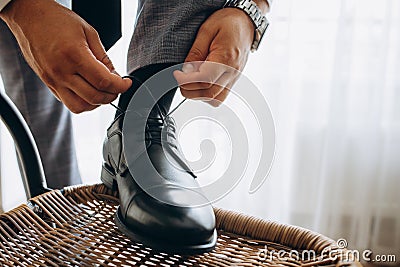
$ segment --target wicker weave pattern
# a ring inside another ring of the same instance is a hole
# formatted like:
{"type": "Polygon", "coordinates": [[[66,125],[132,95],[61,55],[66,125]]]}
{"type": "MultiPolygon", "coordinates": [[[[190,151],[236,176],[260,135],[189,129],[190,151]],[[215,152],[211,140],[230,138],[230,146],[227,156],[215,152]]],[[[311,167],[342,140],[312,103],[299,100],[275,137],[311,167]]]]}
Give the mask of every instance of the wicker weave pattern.
{"type": "Polygon", "coordinates": [[[30,205],[22,205],[15,209],[0,216],[0,265],[5,266],[317,266],[341,266],[345,264],[322,258],[302,262],[289,257],[282,259],[282,255],[276,254],[280,250],[292,250],[313,249],[319,253],[328,246],[333,247],[335,242],[323,236],[301,228],[274,223],[227,211],[215,209],[217,219],[218,241],[216,249],[212,252],[194,256],[171,255],[155,251],[140,244],[132,242],[119,232],[113,221],[113,217],[118,204],[118,197],[102,185],[65,188],[63,192],[53,191],[32,199],[30,205]],[[269,251],[276,250],[272,257],[260,257],[260,251],[265,251],[265,247],[269,251]]]}

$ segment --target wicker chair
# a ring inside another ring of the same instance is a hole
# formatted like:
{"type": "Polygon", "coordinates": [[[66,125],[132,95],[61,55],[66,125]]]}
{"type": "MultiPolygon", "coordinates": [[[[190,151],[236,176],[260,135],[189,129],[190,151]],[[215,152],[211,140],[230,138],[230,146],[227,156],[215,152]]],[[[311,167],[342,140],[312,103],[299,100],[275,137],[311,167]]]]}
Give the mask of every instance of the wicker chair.
{"type": "Polygon", "coordinates": [[[42,167],[33,139],[22,117],[8,98],[1,93],[0,98],[0,115],[14,139],[23,167],[23,181],[29,202],[0,215],[0,266],[362,266],[356,261],[348,261],[347,250],[338,246],[334,241],[320,234],[298,227],[263,220],[230,211],[214,208],[217,220],[218,240],[216,248],[211,252],[199,255],[174,255],[156,251],[139,243],[135,243],[119,232],[113,221],[113,216],[119,203],[117,193],[108,189],[102,184],[67,187],[62,190],[50,190],[46,188],[42,167]]]}

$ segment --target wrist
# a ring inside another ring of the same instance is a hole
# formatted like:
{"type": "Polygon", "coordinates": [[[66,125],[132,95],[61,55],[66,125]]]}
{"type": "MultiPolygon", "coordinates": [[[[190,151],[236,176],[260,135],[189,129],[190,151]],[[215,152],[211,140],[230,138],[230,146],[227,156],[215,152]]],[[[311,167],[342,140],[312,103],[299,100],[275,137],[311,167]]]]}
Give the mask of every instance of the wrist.
{"type": "MultiPolygon", "coordinates": [[[[239,9],[247,15],[251,20],[253,24],[254,28],[254,35],[253,42],[251,46],[251,51],[253,52],[257,50],[262,39],[268,27],[269,23],[267,19],[263,14],[263,12],[255,0],[229,0],[225,3],[224,8],[229,7],[239,9]]],[[[267,4],[266,0],[257,0],[261,1],[265,12],[267,9],[267,4]]]]}
{"type": "Polygon", "coordinates": [[[54,4],[58,5],[57,1],[51,0],[42,0],[38,1],[26,0],[11,0],[0,12],[0,18],[4,20],[7,24],[32,23],[32,18],[40,18],[48,12],[47,8],[54,4]]]}
{"type": "MultiPolygon", "coordinates": [[[[26,21],[30,14],[34,12],[34,6],[41,1],[23,0],[11,0],[4,8],[0,13],[0,18],[6,22],[7,23],[9,27],[17,25],[22,21],[26,21]]],[[[35,15],[39,15],[41,14],[37,14],[35,15]]]]}

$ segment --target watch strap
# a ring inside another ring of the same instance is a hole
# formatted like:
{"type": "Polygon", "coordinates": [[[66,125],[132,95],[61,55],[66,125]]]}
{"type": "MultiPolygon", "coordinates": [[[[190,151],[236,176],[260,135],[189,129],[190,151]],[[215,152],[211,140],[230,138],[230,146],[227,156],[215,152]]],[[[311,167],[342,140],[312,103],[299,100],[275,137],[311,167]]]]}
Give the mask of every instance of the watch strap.
{"type": "Polygon", "coordinates": [[[269,25],[267,18],[262,14],[262,12],[255,2],[251,0],[229,0],[225,3],[224,7],[230,7],[237,8],[245,12],[249,16],[253,23],[255,27],[255,31],[253,43],[251,47],[251,51],[256,51],[263,36],[266,30],[269,25]]]}
{"type": "Polygon", "coordinates": [[[224,7],[234,7],[243,10],[251,19],[256,27],[257,29],[261,23],[262,18],[264,17],[262,14],[261,10],[260,10],[255,2],[251,0],[228,0],[225,5],[224,7]]]}

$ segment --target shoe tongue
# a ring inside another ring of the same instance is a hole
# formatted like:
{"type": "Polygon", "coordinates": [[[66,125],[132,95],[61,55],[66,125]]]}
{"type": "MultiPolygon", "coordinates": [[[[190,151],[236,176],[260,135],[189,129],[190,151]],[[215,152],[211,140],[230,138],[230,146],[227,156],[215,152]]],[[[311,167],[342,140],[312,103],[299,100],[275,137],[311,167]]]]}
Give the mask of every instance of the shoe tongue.
{"type": "Polygon", "coordinates": [[[167,115],[169,111],[176,91],[176,89],[173,89],[168,92],[163,96],[162,96],[154,107],[153,110],[159,108],[159,109],[164,116],[166,116],[167,115]]]}
{"type": "Polygon", "coordinates": [[[176,91],[177,90],[173,89],[166,93],[154,106],[151,111],[149,115],[149,118],[157,119],[161,119],[163,117],[167,116],[168,112],[169,112],[174,95],[176,91]]]}
{"type": "Polygon", "coordinates": [[[150,112],[149,117],[149,119],[161,119],[166,116],[167,112],[163,106],[156,104],[152,109],[150,112]]]}

